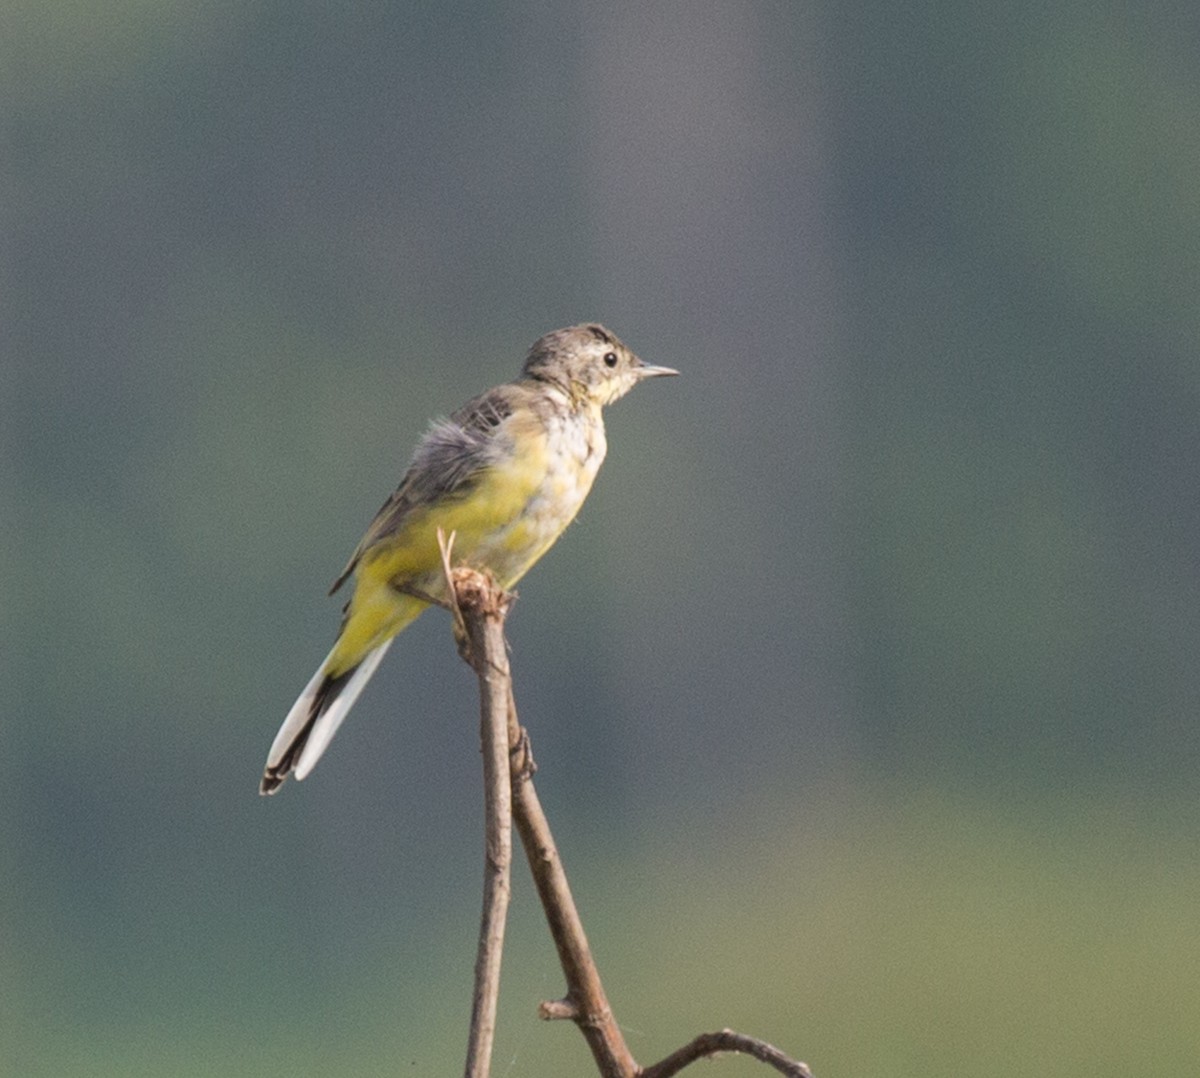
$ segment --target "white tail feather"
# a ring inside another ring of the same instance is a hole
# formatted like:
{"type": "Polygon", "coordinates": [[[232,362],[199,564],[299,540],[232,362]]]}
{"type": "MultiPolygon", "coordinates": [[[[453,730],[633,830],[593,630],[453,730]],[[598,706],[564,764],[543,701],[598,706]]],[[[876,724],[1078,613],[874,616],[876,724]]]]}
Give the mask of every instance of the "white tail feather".
{"type": "MultiPolygon", "coordinates": [[[[305,779],[327,747],[352,706],[375,671],[393,640],[388,638],[366,656],[338,694],[311,727],[298,760],[294,762],[294,774],[297,780],[305,779]]],[[[284,720],[270,748],[266,765],[267,773],[277,768],[310,722],[313,705],[319,689],[325,679],[325,669],[331,653],[310,680],[284,720]]]]}
{"type": "Polygon", "coordinates": [[[297,780],[303,780],[316,764],[392,643],[391,638],[378,646],[365,657],[337,697],[321,715],[313,726],[294,771],[297,780]]]}

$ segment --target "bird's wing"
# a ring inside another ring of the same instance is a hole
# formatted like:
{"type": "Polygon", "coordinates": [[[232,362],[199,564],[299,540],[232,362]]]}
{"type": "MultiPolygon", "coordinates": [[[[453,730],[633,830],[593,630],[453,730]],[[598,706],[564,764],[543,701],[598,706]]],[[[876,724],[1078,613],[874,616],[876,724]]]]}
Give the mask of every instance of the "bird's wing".
{"type": "Polygon", "coordinates": [[[464,495],[499,458],[505,447],[499,432],[502,424],[513,413],[520,391],[514,386],[504,384],[473,399],[449,417],[433,421],[418,445],[410,465],[397,489],[381,507],[346,566],[329,591],[335,593],[355,569],[364,553],[382,539],[400,530],[413,509],[426,507],[444,499],[464,495]]]}

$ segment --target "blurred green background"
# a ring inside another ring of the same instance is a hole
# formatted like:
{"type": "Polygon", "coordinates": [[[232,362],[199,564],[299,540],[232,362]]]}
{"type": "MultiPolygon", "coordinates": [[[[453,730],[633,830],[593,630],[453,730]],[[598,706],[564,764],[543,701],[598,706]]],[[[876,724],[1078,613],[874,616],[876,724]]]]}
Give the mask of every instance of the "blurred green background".
{"type": "MultiPolygon", "coordinates": [[[[515,374],[530,341],[557,325],[602,319],[645,358],[685,373],[642,389],[609,412],[610,457],[580,521],[526,580],[510,623],[518,696],[542,770],[538,780],[619,1018],[647,1064],[701,1030],[727,1024],[774,1041],[827,1077],[1195,1075],[1200,1064],[1200,557],[1200,13],[1193,3],[626,3],[360,4],[8,0],[0,13],[0,820],[0,1075],[33,1076],[452,1075],[462,1062],[482,863],[476,695],[438,615],[405,634],[311,780],[260,800],[257,775],[280,719],[329,646],[339,607],[323,593],[403,467],[428,418],[515,374]]],[[[563,985],[520,864],[494,1073],[539,1077],[591,1072],[577,1032],[533,1017],[563,985]]],[[[712,1073],[763,1074],[727,1058],[712,1073]]]]}

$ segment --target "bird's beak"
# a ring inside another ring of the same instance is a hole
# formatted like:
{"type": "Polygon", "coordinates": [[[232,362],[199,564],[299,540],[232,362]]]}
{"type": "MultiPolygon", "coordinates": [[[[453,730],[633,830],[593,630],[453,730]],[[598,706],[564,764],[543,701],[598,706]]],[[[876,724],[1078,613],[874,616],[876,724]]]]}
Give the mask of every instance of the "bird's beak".
{"type": "Polygon", "coordinates": [[[642,363],[634,369],[639,380],[653,377],[673,375],[678,375],[679,371],[663,366],[659,366],[642,363]]]}

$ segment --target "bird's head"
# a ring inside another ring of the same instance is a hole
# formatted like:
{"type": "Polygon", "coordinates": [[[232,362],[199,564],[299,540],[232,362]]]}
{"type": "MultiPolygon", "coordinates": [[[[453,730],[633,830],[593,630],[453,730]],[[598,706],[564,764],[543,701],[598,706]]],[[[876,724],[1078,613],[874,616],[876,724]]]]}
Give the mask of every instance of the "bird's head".
{"type": "Polygon", "coordinates": [[[561,387],[574,400],[583,400],[600,405],[607,405],[623,396],[639,382],[650,377],[678,374],[674,369],[644,363],[613,334],[599,324],[589,323],[556,330],[540,338],[531,348],[523,370],[523,376],[561,387]]]}

